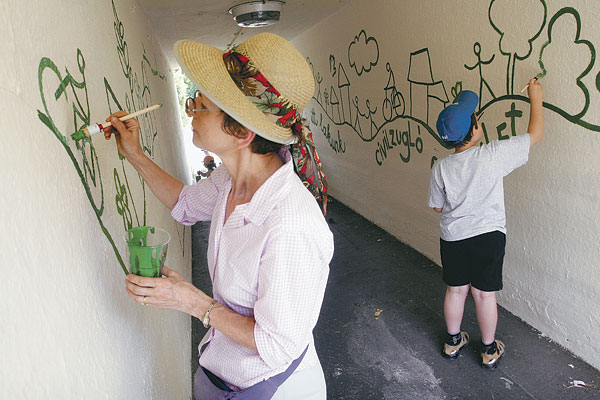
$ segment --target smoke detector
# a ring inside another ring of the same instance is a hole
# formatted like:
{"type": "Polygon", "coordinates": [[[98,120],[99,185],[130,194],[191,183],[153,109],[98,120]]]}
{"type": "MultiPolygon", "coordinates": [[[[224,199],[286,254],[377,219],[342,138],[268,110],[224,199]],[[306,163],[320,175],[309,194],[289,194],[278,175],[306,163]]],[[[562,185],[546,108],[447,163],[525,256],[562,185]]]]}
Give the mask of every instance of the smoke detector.
{"type": "Polygon", "coordinates": [[[233,18],[240,27],[261,27],[273,24],[279,21],[280,15],[285,2],[283,1],[265,0],[267,1],[256,1],[240,4],[229,9],[229,13],[233,15],[233,18]]]}

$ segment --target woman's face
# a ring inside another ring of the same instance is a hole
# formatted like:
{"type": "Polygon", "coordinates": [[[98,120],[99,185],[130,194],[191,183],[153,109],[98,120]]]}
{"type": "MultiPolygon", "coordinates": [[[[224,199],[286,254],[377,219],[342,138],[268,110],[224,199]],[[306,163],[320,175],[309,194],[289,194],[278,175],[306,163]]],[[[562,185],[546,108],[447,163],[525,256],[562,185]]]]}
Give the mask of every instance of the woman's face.
{"type": "Polygon", "coordinates": [[[224,113],[208,98],[198,92],[192,105],[186,114],[192,117],[193,144],[197,147],[210,151],[217,154],[221,153],[225,146],[233,143],[234,137],[223,131],[223,125],[224,113]]]}

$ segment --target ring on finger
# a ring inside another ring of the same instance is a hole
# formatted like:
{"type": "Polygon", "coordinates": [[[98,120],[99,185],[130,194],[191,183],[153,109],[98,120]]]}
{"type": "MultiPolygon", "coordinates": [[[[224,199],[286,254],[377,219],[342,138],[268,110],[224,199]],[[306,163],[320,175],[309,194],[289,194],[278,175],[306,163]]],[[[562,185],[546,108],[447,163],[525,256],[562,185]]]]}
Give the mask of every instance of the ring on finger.
{"type": "Polygon", "coordinates": [[[144,296],[143,299],[142,304],[143,302],[143,305],[147,306],[148,304],[147,305],[146,300],[147,296],[144,296]]]}

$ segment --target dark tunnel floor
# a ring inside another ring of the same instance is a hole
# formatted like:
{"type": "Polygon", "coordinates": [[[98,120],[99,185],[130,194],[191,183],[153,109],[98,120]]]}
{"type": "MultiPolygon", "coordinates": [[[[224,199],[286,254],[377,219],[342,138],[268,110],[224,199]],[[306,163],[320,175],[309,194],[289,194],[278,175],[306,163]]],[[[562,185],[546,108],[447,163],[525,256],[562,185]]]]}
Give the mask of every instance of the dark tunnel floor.
{"type": "MultiPolygon", "coordinates": [[[[335,239],[335,252],[330,267],[330,276],[320,317],[314,332],[316,346],[324,371],[328,389],[328,399],[389,399],[600,399],[600,372],[547,338],[543,334],[499,306],[497,337],[506,344],[506,352],[495,372],[480,368],[480,337],[472,297],[467,298],[462,329],[471,333],[471,342],[456,360],[446,360],[440,354],[445,332],[442,306],[445,289],[440,268],[427,258],[335,200],[328,207],[327,219],[335,239]]],[[[198,223],[192,229],[193,283],[210,294],[211,286],[206,266],[206,251],[209,223],[198,223]]],[[[192,377],[197,367],[197,346],[205,331],[200,321],[192,317],[192,377]]]]}

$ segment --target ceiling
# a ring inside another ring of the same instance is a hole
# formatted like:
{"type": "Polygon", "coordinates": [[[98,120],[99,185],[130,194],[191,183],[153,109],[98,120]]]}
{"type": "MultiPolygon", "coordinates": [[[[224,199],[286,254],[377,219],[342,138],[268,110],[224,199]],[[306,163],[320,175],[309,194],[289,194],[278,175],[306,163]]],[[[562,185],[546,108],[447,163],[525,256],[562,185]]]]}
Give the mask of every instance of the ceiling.
{"type": "Polygon", "coordinates": [[[260,28],[239,28],[228,11],[231,7],[248,2],[247,0],[137,0],[150,23],[159,42],[171,64],[175,64],[175,60],[172,54],[172,46],[179,39],[190,39],[224,49],[236,44],[259,32],[271,32],[292,40],[308,28],[342,8],[350,0],[287,0],[283,8],[279,22],[271,26],[260,28]]]}

